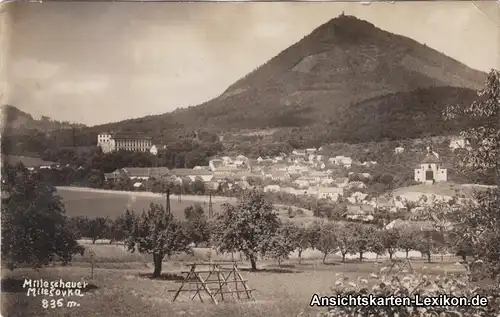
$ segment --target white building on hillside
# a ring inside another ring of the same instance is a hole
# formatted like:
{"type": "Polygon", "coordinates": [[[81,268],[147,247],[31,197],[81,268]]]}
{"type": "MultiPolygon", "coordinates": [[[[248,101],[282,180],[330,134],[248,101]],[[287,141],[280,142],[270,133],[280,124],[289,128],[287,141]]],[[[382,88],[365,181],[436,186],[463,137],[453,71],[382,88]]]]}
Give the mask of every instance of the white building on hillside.
{"type": "Polygon", "coordinates": [[[469,146],[469,142],[467,142],[464,138],[458,137],[459,138],[454,138],[450,140],[450,144],[449,146],[452,151],[454,151],[457,149],[464,149],[468,147],[469,146]]]}
{"type": "Polygon", "coordinates": [[[430,147],[427,148],[427,153],[424,158],[421,162],[418,168],[415,169],[414,178],[416,182],[428,184],[433,184],[437,182],[447,182],[447,169],[443,168],[443,166],[438,154],[432,151],[430,147]]]}
{"type": "Polygon", "coordinates": [[[395,154],[400,154],[404,152],[404,148],[402,147],[396,147],[394,150],[395,154]]]}
{"type": "Polygon", "coordinates": [[[150,137],[135,135],[129,135],[121,133],[112,133],[104,132],[98,134],[97,139],[97,146],[101,147],[103,153],[107,153],[121,150],[139,152],[149,152],[152,146],[152,141],[150,137]]]}

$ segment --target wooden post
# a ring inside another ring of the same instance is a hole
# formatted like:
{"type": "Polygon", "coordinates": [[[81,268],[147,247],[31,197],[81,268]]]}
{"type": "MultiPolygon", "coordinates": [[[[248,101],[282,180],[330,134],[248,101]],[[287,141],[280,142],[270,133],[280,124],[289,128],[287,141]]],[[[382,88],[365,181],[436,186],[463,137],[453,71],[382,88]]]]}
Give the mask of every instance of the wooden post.
{"type": "Polygon", "coordinates": [[[219,284],[219,289],[221,297],[221,301],[224,301],[223,287],[224,283],[222,281],[220,276],[221,272],[218,270],[217,265],[218,264],[214,264],[213,268],[214,270],[217,269],[217,277],[219,284]]]}
{"type": "Polygon", "coordinates": [[[91,259],[91,280],[93,280],[94,274],[94,255],[95,255],[93,251],[91,251],[89,252],[91,259]]]}
{"type": "Polygon", "coordinates": [[[166,209],[167,213],[171,214],[170,201],[170,189],[168,188],[166,192],[166,209]]]}
{"type": "Polygon", "coordinates": [[[213,213],[212,197],[211,192],[209,195],[209,218],[212,218],[214,216],[213,213]]]}
{"type": "Polygon", "coordinates": [[[237,263],[233,262],[233,272],[232,270],[235,287],[236,291],[236,293],[239,300],[240,298],[238,286],[238,283],[236,273],[236,264],[237,263]]]}

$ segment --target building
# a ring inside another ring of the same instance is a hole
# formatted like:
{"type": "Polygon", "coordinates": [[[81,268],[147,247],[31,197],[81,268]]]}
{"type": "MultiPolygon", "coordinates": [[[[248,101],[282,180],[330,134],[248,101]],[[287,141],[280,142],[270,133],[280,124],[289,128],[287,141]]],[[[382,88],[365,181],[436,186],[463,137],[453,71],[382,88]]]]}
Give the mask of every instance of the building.
{"type": "Polygon", "coordinates": [[[467,149],[470,144],[465,139],[461,137],[457,137],[450,140],[450,144],[449,146],[452,151],[454,151],[457,149],[467,149]]]}
{"type": "Polygon", "coordinates": [[[152,145],[149,151],[152,155],[156,155],[158,154],[158,150],[156,146],[154,145],[152,145]]]}
{"type": "Polygon", "coordinates": [[[167,148],[166,145],[152,145],[149,150],[149,152],[153,155],[159,155],[157,154],[161,151],[165,152],[167,148]]]}
{"type": "Polygon", "coordinates": [[[22,163],[28,170],[32,171],[36,169],[50,169],[59,167],[59,163],[49,161],[45,161],[39,158],[33,157],[20,156],[12,155],[3,155],[0,161],[1,165],[7,163],[13,165],[20,163],[22,163]]]}
{"type": "Polygon", "coordinates": [[[296,149],[292,151],[293,156],[294,155],[301,156],[305,156],[307,153],[308,152],[304,149],[296,149]]]}
{"type": "Polygon", "coordinates": [[[414,178],[416,182],[428,184],[433,184],[437,182],[447,182],[447,169],[442,167],[443,166],[438,154],[432,151],[430,147],[427,147],[427,153],[424,158],[414,172],[414,178]]]}
{"type": "Polygon", "coordinates": [[[396,147],[394,150],[395,154],[400,154],[404,152],[404,148],[402,147],[396,147]]]}
{"type": "Polygon", "coordinates": [[[285,181],[290,180],[290,176],[287,172],[283,171],[272,171],[271,174],[271,179],[274,181],[285,181]]]}
{"type": "Polygon", "coordinates": [[[214,175],[218,176],[227,177],[232,177],[239,171],[241,171],[238,168],[229,166],[225,166],[217,168],[213,171],[214,175]]]}
{"type": "Polygon", "coordinates": [[[188,177],[191,181],[195,182],[196,178],[200,178],[203,182],[209,182],[213,180],[214,175],[211,171],[204,169],[195,169],[180,168],[176,169],[172,169],[171,172],[174,175],[179,178],[188,177]]]}
{"type": "Polygon", "coordinates": [[[155,178],[159,179],[160,178],[169,176],[169,169],[166,167],[127,167],[120,169],[113,171],[115,172],[105,174],[105,178],[107,179],[128,178],[134,180],[147,180],[151,178],[155,178]]]}
{"type": "Polygon", "coordinates": [[[101,147],[103,153],[107,153],[121,150],[139,152],[146,152],[151,151],[152,145],[152,141],[150,137],[141,136],[135,135],[129,135],[121,133],[112,133],[104,132],[98,134],[97,142],[97,146],[101,147]]]}
{"type": "Polygon", "coordinates": [[[344,190],[343,188],[333,187],[318,187],[318,199],[329,199],[334,201],[338,201],[338,199],[344,195],[344,190]]]}

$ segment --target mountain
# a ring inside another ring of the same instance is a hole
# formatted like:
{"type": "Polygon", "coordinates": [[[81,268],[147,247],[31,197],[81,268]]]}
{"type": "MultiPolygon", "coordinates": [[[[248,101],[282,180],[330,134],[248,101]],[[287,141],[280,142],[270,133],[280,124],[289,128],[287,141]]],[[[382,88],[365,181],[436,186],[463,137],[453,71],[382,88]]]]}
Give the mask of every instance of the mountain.
{"type": "Polygon", "coordinates": [[[34,130],[46,132],[76,128],[82,128],[86,127],[86,125],[66,122],[61,122],[53,120],[48,117],[42,116],[41,119],[35,119],[29,114],[11,105],[4,105],[1,107],[0,118],[1,126],[3,134],[19,134],[34,130]]]}
{"type": "Polygon", "coordinates": [[[375,140],[382,137],[396,137],[403,133],[411,138],[423,134],[442,134],[459,127],[440,124],[440,110],[450,103],[470,103],[475,97],[475,91],[481,88],[486,78],[486,74],[472,69],[437,51],[406,37],[384,31],[367,22],[351,16],[342,15],[320,26],[311,33],[229,87],[222,95],[199,106],[180,109],[170,113],[98,126],[99,130],[122,130],[149,133],[155,136],[170,134],[176,130],[203,130],[215,132],[234,131],[244,129],[258,129],[279,128],[282,132],[309,133],[311,129],[322,134],[321,142],[338,140],[353,142],[375,140]],[[417,129],[412,129],[418,121],[417,129]]]}

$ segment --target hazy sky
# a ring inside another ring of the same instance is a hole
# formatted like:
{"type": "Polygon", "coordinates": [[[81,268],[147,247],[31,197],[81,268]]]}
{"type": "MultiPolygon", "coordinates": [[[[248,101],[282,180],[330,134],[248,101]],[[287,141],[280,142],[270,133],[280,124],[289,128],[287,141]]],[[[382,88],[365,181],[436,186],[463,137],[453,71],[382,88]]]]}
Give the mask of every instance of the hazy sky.
{"type": "Polygon", "coordinates": [[[2,74],[2,103],[9,103],[36,116],[45,115],[58,119],[94,124],[168,112],[180,107],[199,104],[220,94],[232,83],[343,11],[347,14],[366,20],[385,30],[410,37],[442,52],[474,68],[485,71],[499,66],[500,16],[498,4],[493,2],[448,2],[432,2],[374,3],[368,6],[357,3],[84,3],[17,3],[7,11],[3,8],[1,30],[4,37],[0,43],[2,50],[11,54],[0,54],[2,74]]]}

